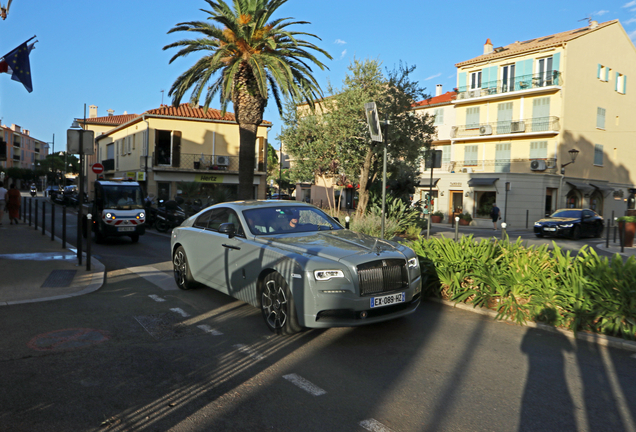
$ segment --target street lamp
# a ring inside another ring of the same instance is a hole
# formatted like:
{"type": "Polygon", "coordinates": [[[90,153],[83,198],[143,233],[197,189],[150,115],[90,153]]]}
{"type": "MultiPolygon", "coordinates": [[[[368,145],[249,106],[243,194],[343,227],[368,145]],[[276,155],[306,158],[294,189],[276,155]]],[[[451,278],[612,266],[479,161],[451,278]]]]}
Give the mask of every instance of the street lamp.
{"type": "Polygon", "coordinates": [[[572,149],[568,151],[568,152],[571,158],[571,162],[565,163],[566,164],[561,164],[561,174],[564,175],[565,171],[565,167],[575,162],[576,159],[579,153],[579,150],[573,149],[572,149]]]}

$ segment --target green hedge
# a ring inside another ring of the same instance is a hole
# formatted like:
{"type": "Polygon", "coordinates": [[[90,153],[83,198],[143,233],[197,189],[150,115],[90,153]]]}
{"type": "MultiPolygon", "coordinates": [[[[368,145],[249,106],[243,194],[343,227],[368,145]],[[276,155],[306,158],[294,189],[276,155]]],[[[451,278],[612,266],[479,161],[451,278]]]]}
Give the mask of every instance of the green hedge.
{"type": "Polygon", "coordinates": [[[428,285],[424,288],[428,295],[494,309],[498,319],[511,319],[521,324],[529,320],[568,328],[574,331],[583,330],[634,340],[636,332],[636,259],[632,256],[624,262],[618,254],[610,259],[598,256],[594,250],[584,246],[575,257],[564,251],[553,242],[553,250],[548,250],[548,245],[525,247],[520,239],[515,242],[482,240],[478,242],[468,235],[457,242],[446,238],[426,240],[422,238],[409,244],[419,256],[423,272],[428,273],[428,285]]]}

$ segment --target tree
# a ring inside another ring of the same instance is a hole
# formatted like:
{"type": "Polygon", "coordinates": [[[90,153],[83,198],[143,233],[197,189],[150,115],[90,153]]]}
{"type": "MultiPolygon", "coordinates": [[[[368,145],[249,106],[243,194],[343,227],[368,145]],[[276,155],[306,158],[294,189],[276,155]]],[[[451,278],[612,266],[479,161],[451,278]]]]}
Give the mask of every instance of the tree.
{"type": "Polygon", "coordinates": [[[296,171],[298,175],[308,175],[314,166],[314,175],[331,177],[335,180],[342,176],[349,179],[357,178],[359,185],[358,213],[363,214],[368,206],[370,185],[382,174],[382,161],[383,143],[371,142],[364,108],[366,102],[375,101],[382,119],[388,117],[390,121],[387,138],[388,146],[389,173],[393,178],[406,177],[414,178],[418,175],[421,161],[435,131],[432,117],[414,115],[412,109],[413,102],[427,97],[417,82],[411,80],[410,76],[416,67],[402,65],[384,75],[381,70],[381,64],[375,60],[354,60],[340,90],[329,87],[328,91],[332,96],[320,102],[321,114],[306,114],[297,107],[288,107],[281,136],[290,154],[296,157],[296,171]]]}
{"type": "Polygon", "coordinates": [[[207,109],[213,97],[219,95],[222,113],[226,112],[228,102],[233,103],[240,138],[239,161],[239,199],[253,199],[256,132],[263,119],[263,115],[271,89],[279,110],[282,114],[281,95],[296,102],[305,101],[313,107],[313,103],[322,93],[308,63],[313,63],[322,69],[327,67],[309,52],[316,51],[331,59],[329,54],[315,45],[297,37],[308,36],[320,39],[309,33],[290,31],[288,27],[295,24],[310,24],[304,21],[292,21],[288,18],[270,20],[272,16],[287,0],[233,0],[233,8],[221,0],[205,0],[213,10],[205,11],[212,23],[197,21],[179,23],[167,33],[183,31],[201,33],[203,38],[183,40],[167,45],[163,49],[179,47],[179,51],[170,59],[170,63],[191,53],[202,52],[207,53],[175,80],[168,94],[172,96],[173,105],[177,106],[187,92],[191,91],[190,104],[197,104],[205,91],[205,109],[207,109]]]}

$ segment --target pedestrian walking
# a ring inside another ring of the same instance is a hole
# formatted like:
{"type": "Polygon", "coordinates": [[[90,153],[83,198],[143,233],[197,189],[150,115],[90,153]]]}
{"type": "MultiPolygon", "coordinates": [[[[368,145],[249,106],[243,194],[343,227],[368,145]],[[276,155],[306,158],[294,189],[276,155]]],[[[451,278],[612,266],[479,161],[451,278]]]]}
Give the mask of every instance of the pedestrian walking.
{"type": "Polygon", "coordinates": [[[8,191],[7,190],[4,186],[2,181],[0,181],[0,225],[1,227],[3,218],[5,210],[6,204],[6,202],[5,197],[8,191]]]}
{"type": "Polygon", "coordinates": [[[492,207],[491,214],[490,214],[493,224],[493,230],[497,231],[497,221],[502,219],[501,218],[500,213],[500,209],[497,207],[495,202],[492,203],[492,207]]]}
{"type": "Polygon", "coordinates": [[[10,224],[18,224],[19,220],[19,211],[21,203],[21,196],[20,191],[16,188],[15,184],[11,184],[10,189],[5,195],[6,205],[9,212],[10,224]]]}

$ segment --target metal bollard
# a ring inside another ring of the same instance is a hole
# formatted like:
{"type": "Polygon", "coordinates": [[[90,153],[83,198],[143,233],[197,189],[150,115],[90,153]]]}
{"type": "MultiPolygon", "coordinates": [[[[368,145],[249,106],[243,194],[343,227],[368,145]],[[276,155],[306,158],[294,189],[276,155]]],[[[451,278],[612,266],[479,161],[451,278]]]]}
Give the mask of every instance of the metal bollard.
{"type": "Polygon", "coordinates": [[[28,199],[29,205],[28,213],[29,227],[31,226],[32,218],[32,199],[30,198],[28,199]]]}
{"type": "MultiPolygon", "coordinates": [[[[86,252],[86,270],[89,271],[91,270],[91,230],[89,227],[87,237],[86,252]]],[[[86,217],[87,217],[87,226],[92,228],[92,216],[89,212],[86,217]]]]}
{"type": "Polygon", "coordinates": [[[35,199],[34,217],[34,225],[36,232],[38,228],[38,201],[36,200],[35,199]]]}
{"type": "Polygon", "coordinates": [[[624,238],[625,226],[623,223],[622,226],[619,224],[619,238],[620,242],[621,252],[622,254],[624,251],[624,238]]]}
{"type": "Polygon", "coordinates": [[[27,197],[23,197],[22,204],[20,207],[19,212],[19,217],[18,219],[22,218],[24,224],[25,221],[26,223],[26,209],[27,197]]]}
{"type": "Polygon", "coordinates": [[[459,222],[459,217],[455,217],[454,219],[455,223],[455,241],[458,241],[459,222]]]}
{"type": "Polygon", "coordinates": [[[42,205],[42,235],[45,235],[45,212],[46,202],[43,202],[42,205]]]}
{"type": "Polygon", "coordinates": [[[507,235],[506,233],[507,223],[503,222],[501,223],[502,233],[501,239],[504,240],[506,239],[507,235]]]}
{"type": "Polygon", "coordinates": [[[529,210],[527,210],[526,213],[526,223],[525,228],[528,229],[529,217],[529,210]]]}
{"type": "Polygon", "coordinates": [[[350,229],[350,216],[347,215],[345,218],[345,227],[346,229],[350,229]]]}
{"type": "Polygon", "coordinates": [[[611,220],[607,220],[606,233],[606,248],[609,248],[610,235],[611,227],[611,220]]]}
{"type": "Polygon", "coordinates": [[[66,247],[66,215],[67,217],[66,211],[66,207],[64,204],[62,207],[62,248],[65,249],[66,247]]]}
{"type": "Polygon", "coordinates": [[[51,219],[51,241],[54,241],[55,223],[55,205],[53,204],[51,204],[51,214],[52,212],[51,219]]]}
{"type": "MultiPolygon", "coordinates": [[[[617,237],[617,229],[618,227],[616,223],[614,225],[614,237],[613,242],[616,243],[617,237]]],[[[614,218],[614,222],[616,222],[616,218],[614,218]]]]}

